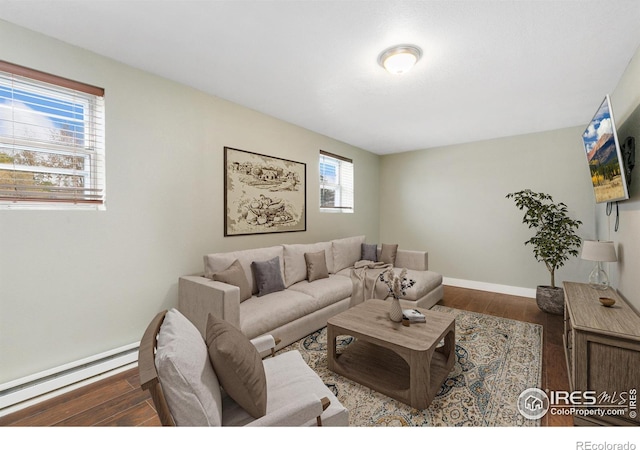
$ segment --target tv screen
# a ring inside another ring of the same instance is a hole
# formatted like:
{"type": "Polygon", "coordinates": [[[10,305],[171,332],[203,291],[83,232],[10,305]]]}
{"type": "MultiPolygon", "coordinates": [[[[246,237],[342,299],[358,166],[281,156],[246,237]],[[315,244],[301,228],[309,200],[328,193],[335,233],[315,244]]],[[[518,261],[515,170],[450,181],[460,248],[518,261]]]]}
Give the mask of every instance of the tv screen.
{"type": "Polygon", "coordinates": [[[612,202],[629,199],[628,190],[620,147],[617,135],[609,96],[607,95],[598,109],[595,115],[583,133],[582,137],[594,191],[596,203],[612,202]]]}

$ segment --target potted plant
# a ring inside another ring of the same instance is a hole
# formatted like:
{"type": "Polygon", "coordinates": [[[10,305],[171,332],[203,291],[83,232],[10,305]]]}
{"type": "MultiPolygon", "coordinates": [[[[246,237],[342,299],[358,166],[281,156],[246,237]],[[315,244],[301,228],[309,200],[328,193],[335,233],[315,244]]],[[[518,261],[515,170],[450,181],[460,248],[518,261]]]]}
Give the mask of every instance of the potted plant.
{"type": "Polygon", "coordinates": [[[570,218],[567,213],[567,206],[563,203],[554,203],[551,195],[533,192],[529,188],[521,191],[508,194],[505,198],[513,198],[518,209],[526,211],[521,222],[536,230],[535,235],[527,241],[525,245],[532,244],[535,259],[545,264],[550,274],[550,286],[538,286],[536,292],[536,301],[541,310],[554,314],[563,314],[564,296],[563,289],[555,286],[555,270],[563,266],[570,256],[577,256],[582,241],[576,232],[582,222],[570,218]]]}

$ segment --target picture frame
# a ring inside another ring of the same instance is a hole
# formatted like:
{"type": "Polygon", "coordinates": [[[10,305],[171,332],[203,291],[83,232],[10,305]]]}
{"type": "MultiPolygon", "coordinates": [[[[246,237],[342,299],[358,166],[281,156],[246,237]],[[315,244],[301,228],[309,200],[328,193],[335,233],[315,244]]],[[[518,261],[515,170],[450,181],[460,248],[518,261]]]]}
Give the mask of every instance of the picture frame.
{"type": "Polygon", "coordinates": [[[306,164],[294,161],[224,146],[224,237],[231,236],[287,232],[306,231],[306,164]]]}

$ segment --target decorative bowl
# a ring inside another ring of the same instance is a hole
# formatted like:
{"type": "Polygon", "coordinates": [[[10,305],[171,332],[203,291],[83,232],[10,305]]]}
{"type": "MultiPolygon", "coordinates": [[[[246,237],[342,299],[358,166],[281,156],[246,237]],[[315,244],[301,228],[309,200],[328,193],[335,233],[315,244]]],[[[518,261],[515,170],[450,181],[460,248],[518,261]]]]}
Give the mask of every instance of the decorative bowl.
{"type": "Polygon", "coordinates": [[[614,299],[607,297],[599,297],[599,300],[602,305],[606,307],[609,307],[615,304],[615,299],[614,299]]]}

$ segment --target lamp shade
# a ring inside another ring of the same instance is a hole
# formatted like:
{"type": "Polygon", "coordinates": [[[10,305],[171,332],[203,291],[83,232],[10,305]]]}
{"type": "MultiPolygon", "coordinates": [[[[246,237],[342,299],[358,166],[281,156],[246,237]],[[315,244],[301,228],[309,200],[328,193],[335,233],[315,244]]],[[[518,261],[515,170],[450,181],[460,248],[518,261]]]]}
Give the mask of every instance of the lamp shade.
{"type": "Polygon", "coordinates": [[[584,241],[582,248],[581,259],[593,261],[608,262],[613,262],[617,260],[614,243],[611,241],[584,241]]]}

